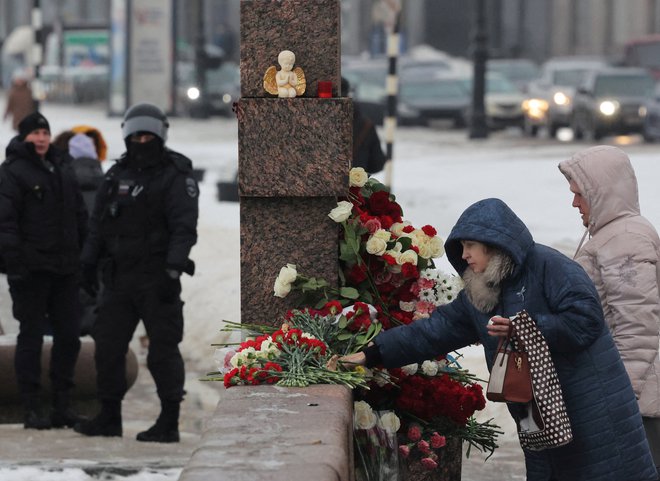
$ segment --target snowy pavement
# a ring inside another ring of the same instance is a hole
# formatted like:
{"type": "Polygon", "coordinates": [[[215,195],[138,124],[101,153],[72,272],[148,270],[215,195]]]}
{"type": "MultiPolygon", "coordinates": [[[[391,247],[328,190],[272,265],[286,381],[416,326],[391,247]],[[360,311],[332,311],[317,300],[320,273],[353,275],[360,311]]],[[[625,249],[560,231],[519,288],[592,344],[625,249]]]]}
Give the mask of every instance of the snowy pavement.
{"type": "MultiPolygon", "coordinates": [[[[215,182],[232,179],[237,167],[237,128],[235,120],[214,117],[205,121],[180,118],[172,118],[168,146],[191,157],[196,167],[207,169],[200,191],[199,241],[191,254],[197,265],[196,276],[183,278],[185,309],[185,335],[181,348],[186,360],[188,397],[182,408],[182,444],[164,445],[135,442],[135,433],[149,426],[158,413],[156,394],[137,342],[132,344],[142,361],[140,376],[124,402],[125,436],[120,439],[84,438],[68,430],[41,432],[23,430],[21,425],[0,425],[0,480],[33,481],[88,480],[77,468],[90,465],[111,468],[126,467],[133,471],[140,467],[156,467],[160,471],[138,474],[139,478],[122,477],[115,471],[116,479],[149,480],[174,479],[199,438],[204,421],[214,410],[220,385],[199,382],[198,378],[213,367],[213,344],[228,340],[227,334],[219,332],[223,320],[240,321],[239,209],[237,203],[217,202],[215,182]],[[58,473],[32,472],[33,466],[54,469],[67,468],[68,477],[57,478],[58,473]]],[[[466,131],[411,128],[397,130],[394,154],[393,191],[404,210],[404,218],[416,225],[433,224],[441,236],[446,236],[460,214],[470,204],[485,197],[499,197],[509,204],[528,226],[536,241],[553,246],[572,256],[583,231],[577,211],[572,206],[567,184],[556,164],[589,144],[582,142],[525,139],[516,131],[500,131],[484,141],[468,142],[466,131]]],[[[502,447],[485,464],[481,454],[474,451],[463,463],[463,479],[477,481],[496,479],[524,480],[524,466],[511,421],[503,406],[490,403],[479,416],[484,419],[494,417],[506,432],[501,441],[502,447]]],[[[619,145],[629,153],[638,176],[642,211],[654,225],[660,226],[660,189],[656,188],[660,177],[659,146],[643,144],[638,138],[605,139],[619,145]]],[[[81,107],[45,104],[42,110],[49,120],[54,135],[76,124],[88,124],[101,129],[108,143],[110,160],[123,152],[119,117],[107,117],[103,106],[81,107]]],[[[0,278],[0,321],[5,332],[16,333],[4,278],[0,278]]],[[[464,365],[482,377],[487,376],[481,348],[473,347],[464,350],[464,365]]],[[[9,123],[0,123],[0,143],[6,146],[12,134],[9,123]]],[[[437,262],[442,269],[451,270],[444,258],[437,262]]],[[[4,110],[4,99],[0,92],[0,110],[4,110]]]]}

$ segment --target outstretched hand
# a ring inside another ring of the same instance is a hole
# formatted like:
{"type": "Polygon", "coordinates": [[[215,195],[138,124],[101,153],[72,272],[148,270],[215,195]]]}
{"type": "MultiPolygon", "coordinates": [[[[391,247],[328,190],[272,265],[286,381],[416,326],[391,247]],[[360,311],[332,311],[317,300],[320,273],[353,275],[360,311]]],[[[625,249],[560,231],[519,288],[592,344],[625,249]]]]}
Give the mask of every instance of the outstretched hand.
{"type": "Polygon", "coordinates": [[[492,336],[499,337],[507,337],[510,333],[511,325],[510,320],[511,319],[499,316],[494,316],[490,318],[487,326],[488,334],[492,336]]]}
{"type": "Polygon", "coordinates": [[[366,356],[362,351],[357,353],[351,354],[340,357],[337,364],[342,365],[347,368],[351,368],[353,366],[364,366],[366,361],[366,356]]]}

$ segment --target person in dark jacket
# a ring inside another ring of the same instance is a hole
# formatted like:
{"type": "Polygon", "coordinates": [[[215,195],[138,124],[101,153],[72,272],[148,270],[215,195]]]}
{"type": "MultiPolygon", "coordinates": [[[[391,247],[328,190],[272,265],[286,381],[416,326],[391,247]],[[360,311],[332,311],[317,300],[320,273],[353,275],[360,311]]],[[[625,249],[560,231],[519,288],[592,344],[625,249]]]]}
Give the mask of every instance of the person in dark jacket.
{"type": "Polygon", "coordinates": [[[79,420],[69,407],[75,365],[80,347],[78,305],[79,263],[80,250],[86,234],[87,212],[68,155],[50,146],[50,128],[47,119],[38,111],[26,117],[19,125],[19,135],[12,139],[6,151],[7,158],[0,168],[0,247],[5,262],[14,316],[20,324],[15,357],[15,368],[19,391],[25,408],[24,428],[71,427],[79,420]],[[52,327],[53,341],[50,363],[50,376],[53,392],[53,409],[50,418],[40,412],[40,378],[43,337],[48,325],[52,327]]]}
{"type": "MultiPolygon", "coordinates": [[[[353,150],[352,167],[362,167],[367,173],[372,174],[382,171],[386,162],[386,157],[382,150],[381,144],[373,121],[363,114],[358,104],[354,102],[353,107],[353,150]]],[[[341,82],[342,96],[347,97],[350,91],[350,83],[343,76],[341,82]]]]}
{"type": "MultiPolygon", "coordinates": [[[[506,204],[498,199],[485,199],[470,206],[460,217],[445,243],[448,259],[465,281],[465,287],[453,302],[437,308],[429,318],[382,332],[364,352],[344,357],[342,361],[371,366],[382,363],[389,368],[426,360],[478,342],[484,346],[487,365],[491,369],[499,337],[506,336],[509,329],[509,317],[525,309],[537,325],[548,344],[561,386],[574,440],[565,446],[539,451],[524,450],[527,478],[531,481],[649,481],[658,479],[644,431],[635,395],[616,347],[605,323],[599,297],[591,280],[579,265],[554,249],[535,243],[528,229],[506,204]]],[[[509,403],[508,408],[517,423],[527,416],[526,404],[509,403]]]]}
{"type": "Polygon", "coordinates": [[[125,359],[129,344],[140,319],[144,324],[149,340],[147,365],[154,379],[161,404],[161,413],[153,426],[137,435],[137,441],[179,442],[178,424],[180,404],[184,394],[184,362],[178,347],[183,335],[183,322],[180,275],[184,272],[192,275],[194,269],[189,254],[197,239],[198,189],[189,159],[165,147],[168,123],[163,111],[151,104],[140,102],[127,110],[121,128],[128,150],[107,173],[97,195],[89,226],[89,235],[81,256],[86,289],[94,294],[97,287],[97,265],[101,273],[104,289],[92,335],[96,344],[95,360],[97,371],[97,384],[101,410],[96,417],[76,425],[75,431],[90,436],[122,436],[121,402],[127,390],[125,359]]]}
{"type": "MultiPolygon", "coordinates": [[[[85,134],[80,133],[72,135],[67,144],[67,149],[73,160],[72,165],[81,190],[87,211],[92,213],[97,189],[102,184],[104,176],[93,139],[85,134]]],[[[89,295],[85,289],[80,289],[79,296],[81,307],[81,336],[89,335],[96,318],[98,309],[96,298],[89,295]]]]}

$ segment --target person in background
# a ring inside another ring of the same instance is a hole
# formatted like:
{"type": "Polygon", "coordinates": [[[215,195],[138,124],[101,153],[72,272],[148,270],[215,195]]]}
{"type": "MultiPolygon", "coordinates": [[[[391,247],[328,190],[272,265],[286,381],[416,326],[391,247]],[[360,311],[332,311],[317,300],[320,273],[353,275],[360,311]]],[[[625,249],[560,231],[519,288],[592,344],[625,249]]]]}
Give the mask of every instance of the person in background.
{"type": "MultiPolygon", "coordinates": [[[[523,449],[528,481],[650,481],[658,479],[646,438],[632,386],[605,322],[599,298],[594,285],[580,265],[553,249],[535,242],[526,226],[505,203],[498,199],[484,199],[467,208],[457,221],[445,243],[448,260],[464,280],[465,286],[453,302],[439,307],[428,318],[381,332],[364,351],[343,357],[339,361],[372,367],[381,363],[389,369],[433,358],[476,343],[483,344],[487,365],[491,369],[499,338],[507,336],[510,328],[510,317],[523,310],[528,312],[547,342],[560,383],[573,435],[573,442],[560,447],[538,451],[523,449]]],[[[527,404],[508,403],[509,411],[517,424],[527,419],[527,404]]]]}
{"type": "Polygon", "coordinates": [[[144,323],[149,340],[147,365],[154,379],[161,404],[161,412],[154,425],[137,435],[137,441],[179,442],[178,420],[184,393],[184,362],[178,347],[183,335],[183,319],[180,276],[184,272],[193,275],[194,265],[188,256],[197,238],[198,199],[199,191],[193,175],[192,162],[186,157],[165,147],[169,125],[165,115],[157,106],[147,103],[139,103],[126,110],[121,130],[128,150],[107,173],[98,191],[89,225],[90,233],[82,254],[84,286],[93,295],[98,287],[97,266],[101,272],[104,288],[92,334],[96,344],[97,393],[102,406],[98,415],[75,426],[75,431],[88,436],[123,436],[121,404],[127,391],[126,374],[126,355],[130,341],[140,320],[144,323]]]}
{"type": "MultiPolygon", "coordinates": [[[[363,115],[357,103],[353,102],[353,150],[352,167],[362,167],[368,174],[374,174],[381,171],[384,167],[386,160],[374,123],[370,119],[363,115]]],[[[350,84],[347,79],[342,77],[341,84],[342,96],[345,97],[349,96],[350,88],[350,84]]]]}
{"type": "Polygon", "coordinates": [[[660,467],[660,255],[660,239],[654,226],[640,214],[637,182],[634,170],[628,156],[618,147],[600,145],[583,150],[559,164],[559,169],[569,182],[569,188],[573,195],[572,206],[578,209],[590,239],[579,246],[574,258],[586,271],[596,285],[607,323],[622,358],[636,395],[656,467],[660,467]]]}
{"type": "Polygon", "coordinates": [[[93,139],[87,135],[82,133],[78,133],[73,135],[68,141],[68,151],[73,160],[72,164],[88,211],[92,213],[95,195],[98,188],[102,183],[104,175],[98,156],[93,139]]]}
{"type": "Polygon", "coordinates": [[[0,248],[6,268],[14,316],[19,323],[15,357],[15,368],[18,388],[25,411],[24,428],[47,429],[51,427],[71,427],[80,420],[70,407],[75,366],[80,348],[78,304],[79,258],[87,227],[87,212],[68,156],[50,145],[50,128],[47,120],[40,112],[34,112],[23,119],[18,126],[19,134],[12,139],[6,150],[7,158],[0,167],[0,248]],[[41,413],[41,355],[44,335],[49,325],[52,329],[53,341],[49,372],[53,394],[51,416],[41,413]]]}
{"type": "MultiPolygon", "coordinates": [[[[72,165],[88,212],[92,212],[97,189],[103,182],[104,174],[97,156],[96,148],[93,139],[86,134],[78,133],[71,136],[68,142],[68,152],[73,160],[72,165]]],[[[98,310],[96,298],[89,295],[84,288],[79,293],[81,308],[81,336],[89,335],[94,324],[98,310]]]]}
{"type": "Polygon", "coordinates": [[[12,127],[15,131],[19,130],[19,123],[28,115],[36,110],[36,106],[33,97],[33,93],[25,74],[18,73],[13,76],[12,84],[8,92],[6,106],[4,114],[4,120],[12,116],[12,127]]]}
{"type": "Polygon", "coordinates": [[[51,145],[59,150],[63,152],[68,152],[69,147],[68,144],[69,140],[76,134],[71,130],[65,130],[56,135],[52,140],[51,145]]]}
{"type": "Polygon", "coordinates": [[[91,138],[94,142],[95,147],[98,160],[101,162],[105,161],[107,157],[107,145],[103,136],[100,131],[96,128],[91,126],[85,125],[76,125],[71,128],[72,133],[81,133],[85,134],[91,138]]]}

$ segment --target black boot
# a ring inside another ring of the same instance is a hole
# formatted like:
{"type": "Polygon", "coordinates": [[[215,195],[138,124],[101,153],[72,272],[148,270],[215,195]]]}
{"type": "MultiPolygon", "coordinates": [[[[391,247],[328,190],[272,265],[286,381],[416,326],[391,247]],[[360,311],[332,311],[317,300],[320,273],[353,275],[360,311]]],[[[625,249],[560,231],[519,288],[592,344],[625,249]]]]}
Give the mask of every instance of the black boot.
{"type": "Polygon", "coordinates": [[[120,438],[122,435],[121,401],[102,401],[102,407],[100,413],[92,419],[79,422],[74,427],[74,431],[87,436],[105,436],[110,437],[115,436],[120,438]]]}
{"type": "Polygon", "coordinates": [[[23,396],[23,402],[25,410],[24,419],[24,429],[30,429],[45,430],[51,428],[51,422],[48,416],[43,414],[41,408],[38,396],[35,394],[33,395],[29,395],[23,396]]]}
{"type": "Polygon", "coordinates": [[[78,423],[82,421],[82,418],[73,411],[70,406],[70,391],[55,391],[53,394],[53,409],[51,413],[51,421],[52,427],[57,428],[67,427],[72,428],[78,423]]]}
{"type": "Polygon", "coordinates": [[[170,443],[179,442],[180,438],[178,428],[178,423],[180,407],[180,402],[161,402],[161,412],[155,424],[147,430],[137,434],[136,438],[138,441],[149,442],[170,443]]]}

